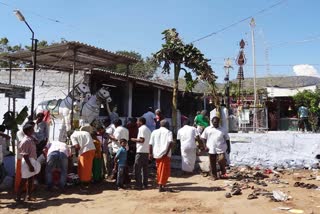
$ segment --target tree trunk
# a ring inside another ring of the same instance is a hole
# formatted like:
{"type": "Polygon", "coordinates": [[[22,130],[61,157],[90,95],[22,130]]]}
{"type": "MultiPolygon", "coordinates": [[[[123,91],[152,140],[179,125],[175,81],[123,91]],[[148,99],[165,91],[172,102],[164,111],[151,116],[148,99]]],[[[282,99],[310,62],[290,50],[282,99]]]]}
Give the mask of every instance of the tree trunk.
{"type": "Polygon", "coordinates": [[[173,89],[172,106],[172,126],[174,134],[178,133],[177,132],[177,114],[178,96],[178,81],[180,69],[181,64],[175,63],[174,66],[174,82],[173,89]]]}

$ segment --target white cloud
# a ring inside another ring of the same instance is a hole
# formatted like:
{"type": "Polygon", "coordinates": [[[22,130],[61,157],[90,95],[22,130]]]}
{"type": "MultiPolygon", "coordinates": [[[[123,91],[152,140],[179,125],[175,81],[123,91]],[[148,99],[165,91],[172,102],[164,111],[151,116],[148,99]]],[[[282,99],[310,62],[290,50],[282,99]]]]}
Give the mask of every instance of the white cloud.
{"type": "Polygon", "coordinates": [[[313,76],[320,77],[320,76],[316,68],[315,69],[312,65],[304,64],[301,64],[293,66],[293,70],[296,75],[299,76],[313,76]]]}

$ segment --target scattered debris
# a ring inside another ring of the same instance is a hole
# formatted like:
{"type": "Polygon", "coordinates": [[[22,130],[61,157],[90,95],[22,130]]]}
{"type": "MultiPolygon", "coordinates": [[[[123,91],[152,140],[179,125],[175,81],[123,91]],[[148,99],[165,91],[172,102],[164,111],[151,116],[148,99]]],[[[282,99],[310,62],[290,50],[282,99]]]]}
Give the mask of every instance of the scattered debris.
{"type": "Polygon", "coordinates": [[[212,191],[225,191],[225,189],[221,187],[212,187],[212,191]]]}
{"type": "Polygon", "coordinates": [[[281,191],[277,190],[273,190],[275,191],[272,191],[272,199],[277,202],[282,201],[287,201],[289,197],[287,196],[289,195],[287,195],[281,191]]]}
{"type": "Polygon", "coordinates": [[[232,197],[231,193],[226,193],[225,196],[227,198],[231,198],[232,197]]]}
{"type": "Polygon", "coordinates": [[[257,199],[258,197],[256,194],[252,193],[253,194],[249,194],[247,198],[248,200],[257,199]]]}
{"type": "Polygon", "coordinates": [[[290,207],[279,207],[275,209],[280,210],[287,210],[287,211],[293,208],[290,207]]]}
{"type": "Polygon", "coordinates": [[[303,210],[295,209],[290,209],[289,212],[292,213],[298,214],[302,214],[305,212],[303,210]]]}
{"type": "Polygon", "coordinates": [[[317,185],[313,184],[309,184],[301,182],[295,182],[294,185],[294,187],[298,187],[310,189],[316,189],[319,187],[317,185]]]}

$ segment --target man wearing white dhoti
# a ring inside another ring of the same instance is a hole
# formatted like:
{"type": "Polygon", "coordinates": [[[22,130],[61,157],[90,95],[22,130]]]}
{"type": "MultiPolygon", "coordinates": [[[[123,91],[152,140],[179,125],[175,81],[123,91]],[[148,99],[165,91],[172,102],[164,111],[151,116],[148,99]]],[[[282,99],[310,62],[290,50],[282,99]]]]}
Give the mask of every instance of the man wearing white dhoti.
{"type": "Polygon", "coordinates": [[[196,144],[196,139],[200,141],[200,135],[198,131],[195,127],[191,126],[190,125],[190,120],[188,119],[184,121],[184,126],[178,130],[177,136],[177,140],[180,140],[181,146],[182,169],[182,171],[187,172],[193,172],[195,166],[196,156],[197,145],[196,144]]]}

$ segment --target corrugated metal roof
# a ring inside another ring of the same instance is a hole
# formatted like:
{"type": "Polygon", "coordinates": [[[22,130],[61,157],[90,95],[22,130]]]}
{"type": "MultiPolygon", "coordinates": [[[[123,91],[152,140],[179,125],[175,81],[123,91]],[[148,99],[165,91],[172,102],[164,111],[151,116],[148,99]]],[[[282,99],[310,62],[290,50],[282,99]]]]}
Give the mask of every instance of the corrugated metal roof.
{"type": "MultiPolygon", "coordinates": [[[[153,80],[148,79],[131,75],[128,76],[128,77],[130,80],[134,80],[144,82],[142,83],[152,84],[154,86],[163,87],[173,89],[172,85],[168,83],[167,84],[164,82],[160,83],[159,81],[153,80]]],[[[125,82],[126,80],[126,75],[125,73],[121,73],[113,72],[108,70],[102,69],[94,69],[93,72],[95,71],[99,71],[105,73],[115,76],[121,77],[125,82]]]]}
{"type": "MultiPolygon", "coordinates": [[[[126,56],[122,54],[113,53],[113,52],[76,41],[70,41],[72,42],[67,42],[56,44],[51,45],[47,47],[39,48],[37,51],[37,65],[44,68],[53,70],[54,69],[58,69],[64,71],[68,71],[72,70],[73,63],[75,62],[76,68],[77,70],[81,70],[99,68],[107,67],[107,66],[119,64],[130,64],[138,62],[138,60],[132,57],[126,56]]],[[[0,60],[9,60],[25,62],[32,63],[33,52],[26,50],[16,52],[4,55],[0,57],[0,60]]]]}
{"type": "MultiPolygon", "coordinates": [[[[153,87],[169,89],[171,92],[173,89],[173,83],[167,80],[157,79],[148,79],[131,75],[130,75],[128,76],[129,80],[133,80],[136,81],[137,84],[142,84],[147,86],[151,86],[153,87]]],[[[94,69],[93,72],[97,71],[112,75],[112,76],[117,77],[123,81],[127,81],[127,77],[125,73],[121,73],[113,72],[108,70],[100,69],[94,69]]],[[[184,89],[181,83],[179,86],[179,91],[181,92],[185,92],[185,87],[184,89]]],[[[196,94],[203,94],[203,91],[194,91],[191,93],[196,94]]]]}

